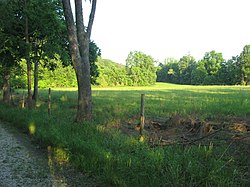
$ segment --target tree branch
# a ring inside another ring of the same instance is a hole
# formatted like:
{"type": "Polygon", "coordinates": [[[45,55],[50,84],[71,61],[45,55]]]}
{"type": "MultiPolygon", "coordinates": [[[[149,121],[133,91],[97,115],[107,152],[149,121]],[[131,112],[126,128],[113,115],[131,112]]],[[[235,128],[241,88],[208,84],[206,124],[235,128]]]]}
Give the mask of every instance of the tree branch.
{"type": "Polygon", "coordinates": [[[75,26],[74,21],[72,10],[70,2],[70,0],[62,0],[64,12],[64,14],[66,21],[68,31],[70,35],[74,34],[75,30],[75,26]]]}
{"type": "Polygon", "coordinates": [[[94,19],[96,8],[96,4],[97,0],[93,0],[92,3],[91,13],[90,13],[88,25],[87,31],[87,35],[90,40],[91,33],[92,31],[92,27],[93,25],[94,19]]]}
{"type": "Polygon", "coordinates": [[[74,20],[71,6],[70,1],[71,0],[62,0],[63,5],[64,13],[65,18],[68,32],[70,47],[71,56],[74,68],[77,70],[76,65],[76,61],[78,57],[79,59],[79,54],[78,41],[77,37],[75,24],[74,20]]]}
{"type": "Polygon", "coordinates": [[[77,31],[79,34],[79,31],[84,34],[85,34],[85,30],[84,27],[85,29],[83,17],[82,1],[83,0],[75,0],[75,5],[76,17],[76,21],[77,31]]]}

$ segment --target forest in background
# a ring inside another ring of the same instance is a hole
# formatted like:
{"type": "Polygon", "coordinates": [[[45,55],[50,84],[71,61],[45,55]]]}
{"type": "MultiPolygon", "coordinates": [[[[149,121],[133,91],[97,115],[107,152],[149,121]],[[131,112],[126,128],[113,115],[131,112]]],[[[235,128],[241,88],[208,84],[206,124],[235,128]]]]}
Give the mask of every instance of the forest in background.
{"type": "MultiPolygon", "coordinates": [[[[130,52],[125,65],[114,62],[111,60],[101,58],[101,49],[92,41],[90,55],[92,56],[91,69],[91,81],[92,85],[104,86],[142,86],[154,84],[156,82],[163,82],[188,85],[248,85],[250,78],[250,45],[246,45],[243,49],[242,53],[228,60],[224,60],[222,54],[215,51],[207,52],[201,60],[196,61],[194,57],[189,54],[184,56],[179,60],[172,58],[165,59],[164,62],[157,62],[154,58],[139,51],[130,52]]],[[[38,82],[39,88],[58,87],[77,87],[77,83],[74,70],[71,64],[65,65],[59,57],[55,59],[50,59],[45,62],[41,59],[40,64],[38,82]]],[[[11,84],[12,88],[27,88],[27,69],[25,60],[21,60],[11,71],[11,84]]],[[[31,71],[34,75],[34,66],[31,71]]],[[[4,73],[0,69],[1,74],[4,73]]],[[[2,86],[2,78],[0,82],[2,86]]]]}

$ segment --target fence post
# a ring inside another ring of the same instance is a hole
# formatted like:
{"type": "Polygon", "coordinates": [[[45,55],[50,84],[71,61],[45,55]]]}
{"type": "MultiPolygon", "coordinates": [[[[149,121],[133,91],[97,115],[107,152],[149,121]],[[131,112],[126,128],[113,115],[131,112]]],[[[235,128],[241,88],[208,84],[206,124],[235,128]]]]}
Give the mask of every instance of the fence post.
{"type": "Polygon", "coordinates": [[[144,125],[145,121],[144,110],[144,108],[145,94],[141,94],[141,107],[140,122],[140,134],[142,137],[143,133],[144,125]]]}
{"type": "Polygon", "coordinates": [[[51,115],[51,88],[49,88],[48,95],[48,114],[51,115]]]}

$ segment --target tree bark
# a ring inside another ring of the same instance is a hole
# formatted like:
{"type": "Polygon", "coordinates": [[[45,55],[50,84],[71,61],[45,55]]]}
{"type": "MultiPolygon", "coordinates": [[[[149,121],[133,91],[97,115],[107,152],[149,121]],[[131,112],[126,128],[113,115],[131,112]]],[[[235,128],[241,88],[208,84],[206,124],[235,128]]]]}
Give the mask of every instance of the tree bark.
{"type": "Polygon", "coordinates": [[[32,82],[31,77],[31,63],[29,57],[27,57],[27,80],[28,89],[27,104],[28,108],[31,109],[32,107],[32,94],[31,85],[32,84],[31,80],[32,82]]]}
{"type": "Polygon", "coordinates": [[[35,107],[38,99],[39,92],[38,87],[38,83],[39,77],[38,79],[39,71],[39,64],[42,57],[43,49],[44,42],[42,41],[41,40],[40,44],[38,40],[36,40],[35,52],[35,56],[34,60],[35,58],[34,67],[34,87],[33,91],[32,100],[34,101],[34,105],[35,107]]]}
{"type": "MultiPolygon", "coordinates": [[[[30,110],[32,107],[32,96],[31,83],[32,85],[31,78],[31,63],[29,54],[30,50],[29,48],[30,48],[28,29],[29,28],[28,23],[28,18],[26,14],[25,23],[25,37],[27,49],[26,54],[27,71],[27,80],[28,90],[27,105],[30,110]]],[[[24,1],[25,5],[25,9],[27,9],[27,2],[26,0],[24,1]]]]}
{"type": "Polygon", "coordinates": [[[3,102],[7,104],[10,104],[11,100],[10,83],[10,72],[9,68],[5,67],[7,68],[4,68],[3,77],[3,102]]]}
{"type": "Polygon", "coordinates": [[[38,78],[39,64],[39,60],[37,60],[35,61],[34,70],[34,89],[32,98],[34,102],[34,103],[36,107],[36,103],[38,99],[38,78]]]}
{"type": "Polygon", "coordinates": [[[71,7],[69,0],[63,0],[63,6],[65,18],[67,26],[70,47],[70,51],[73,64],[76,74],[78,86],[78,105],[77,110],[76,121],[79,122],[86,120],[91,120],[92,116],[92,95],[90,79],[90,72],[89,51],[89,44],[94,17],[95,13],[96,5],[96,0],[92,0],[92,7],[90,15],[87,29],[85,29],[83,19],[82,4],[82,0],[75,0],[76,16],[76,24],[75,24],[71,7]]]}
{"type": "Polygon", "coordinates": [[[90,77],[90,73],[89,54],[89,40],[86,38],[85,38],[80,48],[84,48],[81,54],[81,63],[82,67],[81,71],[78,76],[79,76],[78,91],[78,98],[79,96],[78,102],[77,121],[87,120],[91,120],[92,116],[92,94],[90,77]]]}

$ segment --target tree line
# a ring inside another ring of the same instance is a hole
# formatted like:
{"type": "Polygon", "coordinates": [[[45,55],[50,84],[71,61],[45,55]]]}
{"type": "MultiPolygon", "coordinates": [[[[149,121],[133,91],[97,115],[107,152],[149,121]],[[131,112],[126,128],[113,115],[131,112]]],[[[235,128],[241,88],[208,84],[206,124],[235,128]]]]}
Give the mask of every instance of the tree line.
{"type": "MultiPolygon", "coordinates": [[[[139,51],[134,51],[129,53],[126,65],[119,64],[112,61],[108,59],[101,58],[101,50],[94,42],[90,42],[90,49],[89,53],[90,57],[91,84],[101,86],[141,86],[153,84],[156,82],[156,73],[157,67],[155,67],[155,60],[149,55],[147,55],[139,51]]],[[[38,73],[39,76],[38,81],[39,88],[58,87],[77,87],[77,82],[74,70],[71,64],[65,66],[58,56],[57,59],[48,59],[47,63],[42,60],[40,61],[40,65],[38,73]],[[50,66],[45,65],[49,62],[50,66]]],[[[27,68],[25,60],[19,61],[19,66],[15,68],[12,68],[10,81],[12,88],[27,88],[26,79],[27,81],[27,73],[26,75],[27,68]]],[[[34,75],[34,63],[31,68],[34,75]]],[[[2,81],[0,78],[0,83],[2,86],[2,81]]]]}
{"type": "Polygon", "coordinates": [[[250,45],[246,45],[240,55],[234,56],[228,60],[224,60],[222,54],[215,51],[206,52],[204,56],[201,60],[197,61],[190,54],[184,56],[179,60],[171,58],[167,59],[162,63],[160,63],[157,72],[157,81],[162,82],[166,82],[179,84],[200,85],[249,85],[250,77],[250,45]]]}
{"type": "MultiPolygon", "coordinates": [[[[222,54],[214,51],[205,53],[203,59],[197,61],[190,55],[185,55],[179,60],[171,58],[165,59],[163,63],[160,63],[155,60],[151,56],[139,51],[134,51],[129,53],[125,65],[114,62],[108,59],[103,59],[101,56],[101,49],[92,41],[90,44],[90,52],[91,84],[104,87],[107,86],[142,86],[154,84],[156,82],[165,82],[178,84],[195,85],[248,85],[250,72],[248,61],[250,55],[248,54],[249,46],[245,46],[241,54],[226,61],[223,58],[222,54]]],[[[39,88],[58,87],[77,87],[77,82],[73,68],[71,64],[66,66],[60,59],[58,56],[57,59],[50,59],[46,62],[40,60],[39,77],[38,81],[39,88]],[[46,65],[47,63],[51,66],[46,65]]],[[[27,88],[26,79],[27,79],[26,70],[27,68],[24,60],[19,62],[19,66],[12,68],[11,75],[11,84],[13,88],[27,88]]],[[[32,74],[34,74],[34,67],[32,67],[32,74]]],[[[0,83],[2,86],[2,79],[0,79],[0,83]]]]}
{"type": "Polygon", "coordinates": [[[107,59],[98,58],[97,64],[100,75],[97,79],[97,84],[103,86],[109,86],[126,85],[130,86],[154,84],[156,82],[165,82],[178,84],[195,85],[249,85],[250,77],[250,45],[246,45],[240,54],[228,60],[224,60],[222,53],[219,53],[213,50],[205,53],[204,57],[200,60],[196,61],[194,57],[189,54],[184,56],[178,60],[171,58],[165,59],[164,62],[158,62],[149,55],[147,55],[139,51],[130,52],[126,60],[126,64],[124,65],[118,64],[107,59]]]}

